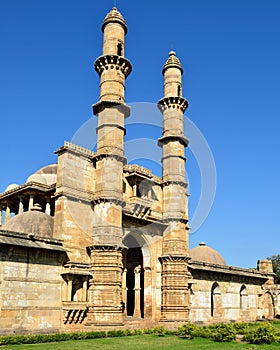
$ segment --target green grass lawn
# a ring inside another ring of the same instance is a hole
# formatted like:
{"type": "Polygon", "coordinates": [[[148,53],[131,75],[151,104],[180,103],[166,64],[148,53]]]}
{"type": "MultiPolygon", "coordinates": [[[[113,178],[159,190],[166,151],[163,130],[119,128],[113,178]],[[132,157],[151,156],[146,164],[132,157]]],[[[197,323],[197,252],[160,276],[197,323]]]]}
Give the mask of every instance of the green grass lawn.
{"type": "Polygon", "coordinates": [[[192,340],[185,340],[175,336],[164,336],[162,337],[154,335],[141,335],[137,336],[133,336],[116,338],[106,338],[87,340],[73,341],[69,341],[54,343],[23,345],[17,345],[1,346],[0,350],[10,350],[15,349],[20,350],[24,349],[29,350],[86,350],[90,349],[95,350],[127,350],[131,349],[136,350],[162,350],[173,349],[178,350],[185,349],[190,350],[194,349],[199,350],[212,350],[221,349],[225,350],[230,349],[239,349],[256,350],[260,349],[275,350],[280,348],[280,344],[262,345],[249,345],[251,344],[233,342],[227,343],[218,343],[208,339],[196,338],[192,340]]]}

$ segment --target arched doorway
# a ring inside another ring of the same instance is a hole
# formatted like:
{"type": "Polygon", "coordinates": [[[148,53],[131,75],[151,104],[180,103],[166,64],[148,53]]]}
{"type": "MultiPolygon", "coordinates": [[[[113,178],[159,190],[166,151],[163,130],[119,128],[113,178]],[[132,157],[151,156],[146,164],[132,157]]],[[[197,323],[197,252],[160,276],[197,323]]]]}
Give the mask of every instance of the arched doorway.
{"type": "Polygon", "coordinates": [[[211,317],[213,317],[220,316],[221,312],[221,293],[219,284],[216,282],[212,285],[211,292],[211,317]]]}
{"type": "Polygon", "coordinates": [[[262,312],[263,318],[267,318],[270,319],[274,318],[274,303],[272,295],[270,293],[266,292],[263,296],[262,305],[262,312]]]}
{"type": "Polygon", "coordinates": [[[147,312],[147,306],[150,295],[149,297],[145,292],[146,288],[150,278],[147,272],[147,261],[149,267],[149,251],[146,243],[142,237],[136,233],[132,234],[130,233],[124,238],[123,242],[127,249],[126,253],[124,255],[124,268],[126,272],[126,277],[124,282],[126,283],[126,295],[124,299],[124,310],[126,315],[131,317],[140,318],[146,317],[149,312],[147,312]]]}

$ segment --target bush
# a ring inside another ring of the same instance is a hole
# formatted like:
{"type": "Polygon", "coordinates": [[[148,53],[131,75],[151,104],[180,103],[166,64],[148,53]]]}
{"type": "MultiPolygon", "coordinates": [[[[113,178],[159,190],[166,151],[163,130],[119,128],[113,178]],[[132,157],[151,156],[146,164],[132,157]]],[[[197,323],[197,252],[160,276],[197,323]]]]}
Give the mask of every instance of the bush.
{"type": "Polygon", "coordinates": [[[236,322],[238,323],[234,323],[233,326],[238,334],[244,334],[248,331],[249,327],[249,324],[246,322],[236,322]]]}
{"type": "Polygon", "coordinates": [[[213,330],[210,329],[209,326],[196,326],[196,329],[192,330],[194,331],[192,332],[194,337],[198,337],[212,339],[213,330]]]}
{"type": "Polygon", "coordinates": [[[187,324],[184,324],[180,327],[179,327],[177,331],[177,335],[182,338],[189,339],[193,339],[195,332],[198,327],[193,324],[189,323],[185,323],[187,324]]]}
{"type": "Polygon", "coordinates": [[[125,336],[125,332],[122,330],[112,330],[107,332],[107,337],[121,337],[125,336]]]}
{"type": "Polygon", "coordinates": [[[256,344],[269,344],[276,340],[276,333],[275,329],[272,324],[266,323],[264,323],[260,325],[255,329],[249,332],[244,336],[243,340],[249,342],[247,343],[256,344]]]}
{"type": "Polygon", "coordinates": [[[166,329],[162,326],[157,326],[159,327],[155,327],[154,330],[154,334],[158,335],[159,336],[165,336],[166,334],[166,329]]]}
{"type": "Polygon", "coordinates": [[[213,340],[219,342],[228,342],[232,341],[236,339],[236,331],[232,324],[217,324],[213,332],[212,337],[213,340]]]}
{"type": "Polygon", "coordinates": [[[146,328],[143,330],[143,334],[154,334],[154,329],[152,328],[146,328]]]}

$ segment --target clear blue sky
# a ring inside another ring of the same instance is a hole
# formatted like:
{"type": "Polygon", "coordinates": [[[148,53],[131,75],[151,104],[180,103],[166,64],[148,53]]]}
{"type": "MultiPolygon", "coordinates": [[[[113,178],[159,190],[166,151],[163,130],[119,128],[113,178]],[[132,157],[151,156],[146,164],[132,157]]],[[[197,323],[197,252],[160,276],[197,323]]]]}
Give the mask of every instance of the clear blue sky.
{"type": "MultiPolygon", "coordinates": [[[[280,90],[280,2],[271,0],[219,0],[138,1],[118,0],[116,5],[126,19],[129,29],[126,42],[126,55],[133,64],[133,71],[127,81],[126,102],[156,102],[163,96],[161,69],[171,48],[175,50],[184,68],[183,93],[191,104],[186,114],[199,128],[207,140],[214,156],[217,170],[217,189],[215,201],[210,214],[201,229],[189,237],[191,247],[202,241],[221,252],[229,265],[254,267],[257,260],[280,252],[279,200],[280,196],[279,134],[280,130],[279,94],[280,90]]],[[[98,77],[93,68],[93,61],[101,54],[102,36],[100,28],[104,17],[114,4],[112,0],[95,1],[91,0],[74,1],[68,0],[0,0],[0,30],[1,50],[0,81],[1,149],[1,171],[0,192],[11,183],[23,184],[30,174],[46,164],[57,162],[53,151],[62,145],[64,140],[71,140],[77,129],[92,116],[91,105],[98,100],[98,77]]],[[[194,211],[200,190],[199,173],[192,156],[187,152],[190,187],[190,214],[194,211]]]]}

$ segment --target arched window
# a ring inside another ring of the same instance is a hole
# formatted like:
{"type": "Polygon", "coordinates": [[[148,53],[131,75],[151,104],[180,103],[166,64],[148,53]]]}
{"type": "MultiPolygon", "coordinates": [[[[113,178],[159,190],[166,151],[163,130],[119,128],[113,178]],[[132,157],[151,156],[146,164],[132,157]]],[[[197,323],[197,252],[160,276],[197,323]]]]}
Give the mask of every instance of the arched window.
{"type": "Polygon", "coordinates": [[[240,291],[240,310],[244,310],[248,309],[248,296],[247,289],[245,285],[242,285],[240,291]]]}
{"type": "Polygon", "coordinates": [[[212,285],[211,292],[211,317],[216,316],[217,310],[220,306],[221,308],[221,293],[219,284],[216,282],[212,285]]]}
{"type": "Polygon", "coordinates": [[[118,43],[117,48],[117,52],[118,56],[122,56],[123,55],[123,51],[122,44],[120,43],[118,43]]]}

